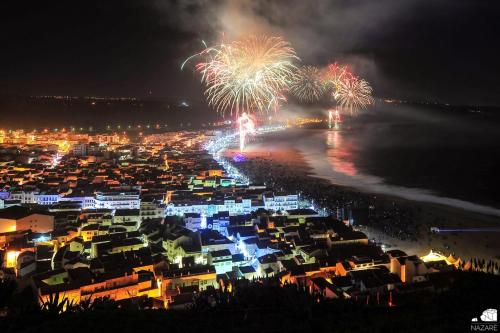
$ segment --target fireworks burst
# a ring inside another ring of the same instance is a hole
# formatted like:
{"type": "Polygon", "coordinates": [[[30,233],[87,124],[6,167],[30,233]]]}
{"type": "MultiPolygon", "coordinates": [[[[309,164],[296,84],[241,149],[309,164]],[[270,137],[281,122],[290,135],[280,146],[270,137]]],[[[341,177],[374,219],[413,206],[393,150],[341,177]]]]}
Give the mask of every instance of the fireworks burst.
{"type": "Polygon", "coordinates": [[[317,101],[322,97],[325,92],[326,88],[321,73],[319,69],[313,66],[305,66],[298,69],[297,74],[294,78],[290,85],[290,93],[297,97],[300,101],[304,102],[309,103],[317,101]]]}
{"type": "Polygon", "coordinates": [[[206,87],[205,92],[208,103],[219,112],[223,114],[227,112],[239,117],[242,113],[267,112],[271,110],[276,111],[282,101],[286,101],[285,94],[288,91],[303,102],[317,102],[329,90],[339,106],[353,114],[356,110],[364,108],[373,103],[372,90],[368,82],[352,74],[347,66],[335,63],[331,64],[323,71],[313,66],[305,66],[297,69],[294,62],[299,59],[291,45],[280,37],[258,36],[254,35],[228,43],[223,43],[210,47],[204,43],[205,48],[200,52],[190,57],[182,64],[181,69],[195,57],[203,60],[194,67],[201,75],[201,80],[206,87]]]}
{"type": "Polygon", "coordinates": [[[348,67],[344,65],[340,65],[336,62],[327,66],[324,76],[327,85],[331,87],[333,92],[332,91],[333,97],[337,100],[339,97],[339,92],[342,84],[354,78],[353,74],[349,71],[348,67]]]}
{"type": "Polygon", "coordinates": [[[364,108],[373,103],[372,89],[368,82],[362,79],[352,78],[348,80],[342,80],[339,87],[338,92],[338,101],[340,106],[350,111],[351,114],[356,110],[364,108]]]}
{"type": "Polygon", "coordinates": [[[263,112],[270,110],[276,110],[281,100],[284,100],[283,92],[287,89],[293,77],[296,68],[293,62],[298,59],[294,50],[289,43],[279,37],[255,36],[250,36],[228,44],[224,44],[214,47],[208,47],[200,53],[195,55],[203,57],[204,61],[196,65],[196,70],[202,74],[202,81],[206,86],[205,94],[210,105],[223,114],[226,112],[239,114],[245,111],[250,112],[254,111],[263,112]]]}

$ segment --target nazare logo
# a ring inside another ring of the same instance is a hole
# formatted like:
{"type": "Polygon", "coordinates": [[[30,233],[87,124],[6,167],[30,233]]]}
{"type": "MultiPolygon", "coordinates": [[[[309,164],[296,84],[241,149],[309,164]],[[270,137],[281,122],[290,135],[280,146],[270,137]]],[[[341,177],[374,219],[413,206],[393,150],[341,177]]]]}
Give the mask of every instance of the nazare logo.
{"type": "Polygon", "coordinates": [[[497,309],[487,309],[482,312],[479,318],[473,318],[471,321],[471,331],[484,332],[498,332],[497,309]]]}

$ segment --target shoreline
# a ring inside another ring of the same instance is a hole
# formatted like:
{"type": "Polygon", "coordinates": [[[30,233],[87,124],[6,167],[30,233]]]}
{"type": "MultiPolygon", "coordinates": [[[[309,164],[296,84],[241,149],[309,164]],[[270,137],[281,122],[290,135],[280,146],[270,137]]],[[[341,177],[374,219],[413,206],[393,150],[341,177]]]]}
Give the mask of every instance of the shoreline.
{"type": "MultiPolygon", "coordinates": [[[[330,180],[314,175],[314,168],[309,165],[297,148],[279,149],[250,144],[245,154],[246,161],[233,164],[253,182],[264,183],[279,189],[301,192],[310,199],[323,196],[327,199],[319,203],[320,207],[332,208],[332,199],[338,203],[350,202],[350,206],[363,210],[373,204],[376,218],[356,227],[367,234],[369,238],[388,246],[387,249],[398,248],[410,254],[425,255],[431,250],[437,250],[447,255],[452,254],[463,259],[475,258],[500,260],[500,244],[494,241],[496,235],[487,232],[434,234],[429,231],[431,227],[462,228],[498,226],[498,218],[436,203],[415,201],[386,194],[377,194],[365,192],[351,187],[335,184],[330,180]]],[[[221,154],[230,160],[239,152],[227,147],[221,154]]]]}

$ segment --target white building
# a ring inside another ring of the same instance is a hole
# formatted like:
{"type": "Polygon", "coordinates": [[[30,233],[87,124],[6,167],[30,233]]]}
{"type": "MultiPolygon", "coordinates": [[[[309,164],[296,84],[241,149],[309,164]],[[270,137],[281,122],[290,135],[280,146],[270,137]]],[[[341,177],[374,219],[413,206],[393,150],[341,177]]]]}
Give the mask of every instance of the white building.
{"type": "Polygon", "coordinates": [[[160,218],[163,218],[165,215],[165,205],[154,202],[149,202],[141,201],[140,206],[140,212],[141,220],[160,218]]]}
{"type": "Polygon", "coordinates": [[[206,226],[202,226],[202,220],[205,219],[205,224],[206,222],[206,217],[201,215],[197,213],[188,213],[184,215],[184,217],[185,227],[190,230],[193,231],[197,231],[203,227],[207,227],[206,226]]]}
{"type": "Polygon", "coordinates": [[[56,193],[42,193],[31,191],[26,192],[24,191],[20,191],[16,192],[12,192],[10,196],[10,200],[19,200],[21,204],[29,204],[50,205],[59,202],[60,198],[60,195],[56,193]]]}
{"type": "Polygon", "coordinates": [[[22,204],[35,203],[38,201],[36,201],[35,192],[32,191],[28,192],[22,191],[18,191],[16,192],[12,192],[9,199],[14,200],[20,200],[21,205],[22,204]]]}
{"type": "Polygon", "coordinates": [[[251,199],[243,199],[239,200],[233,199],[225,199],[224,201],[211,203],[207,202],[200,203],[194,202],[179,202],[179,203],[172,201],[165,207],[165,213],[167,216],[182,215],[192,213],[203,215],[210,217],[220,212],[229,212],[230,215],[235,215],[248,214],[257,209],[253,207],[252,208],[251,199]]]}
{"type": "Polygon", "coordinates": [[[97,192],[95,195],[95,209],[140,209],[140,196],[139,192],[97,192]]]}
{"type": "Polygon", "coordinates": [[[217,274],[223,274],[232,271],[233,264],[232,260],[232,256],[231,252],[227,249],[220,250],[210,251],[207,256],[208,260],[208,264],[214,266],[217,274]]]}
{"type": "Polygon", "coordinates": [[[39,194],[35,194],[36,203],[40,205],[51,205],[56,203],[59,202],[60,197],[59,194],[45,194],[41,193],[39,194]]]}
{"type": "Polygon", "coordinates": [[[92,196],[83,196],[81,197],[63,197],[58,200],[61,202],[71,202],[80,203],[82,209],[94,209],[95,207],[95,198],[92,196]]]}
{"type": "Polygon", "coordinates": [[[298,209],[298,205],[299,197],[297,194],[279,195],[271,194],[273,193],[268,193],[263,195],[264,206],[266,210],[281,211],[298,209]]]}

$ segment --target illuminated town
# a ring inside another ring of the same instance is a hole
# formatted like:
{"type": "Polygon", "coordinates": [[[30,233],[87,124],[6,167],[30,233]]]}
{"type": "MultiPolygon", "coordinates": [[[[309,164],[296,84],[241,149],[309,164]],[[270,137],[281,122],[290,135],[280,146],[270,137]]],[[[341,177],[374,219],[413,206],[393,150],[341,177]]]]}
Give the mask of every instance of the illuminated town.
{"type": "MultiPolygon", "coordinates": [[[[383,302],[390,306],[394,294],[405,293],[411,285],[412,290],[434,290],[433,275],[460,269],[471,269],[472,262],[464,263],[461,259],[432,252],[422,258],[396,249],[385,251],[354,226],[352,216],[346,207],[337,207],[336,215],[330,215],[297,193],[280,192],[263,184],[254,184],[238,172],[230,161],[219,155],[220,150],[236,142],[238,133],[228,127],[218,130],[167,132],[142,136],[138,142],[132,142],[126,135],[108,134],[76,134],[65,131],[33,133],[18,131],[2,132],[1,154],[10,160],[2,163],[2,183],[0,219],[0,243],[3,255],[2,267],[3,277],[9,276],[32,288],[36,299],[42,307],[57,295],[74,305],[92,299],[109,299],[117,301],[143,297],[154,308],[182,308],[192,303],[196,294],[230,287],[239,280],[256,281],[273,277],[282,285],[293,284],[303,285],[325,298],[336,298],[383,302]]],[[[258,128],[259,132],[282,130],[283,126],[258,128]]],[[[308,119],[299,119],[295,124],[303,125],[308,119]]]]}
{"type": "Polygon", "coordinates": [[[499,5],[472,0],[454,1],[224,0],[89,1],[81,2],[6,2],[0,5],[0,211],[0,333],[55,332],[75,333],[182,332],[280,333],[285,332],[499,332],[500,267],[500,98],[498,86],[500,63],[492,47],[500,32],[499,5]]]}

